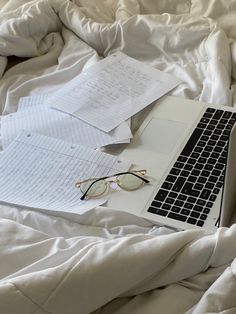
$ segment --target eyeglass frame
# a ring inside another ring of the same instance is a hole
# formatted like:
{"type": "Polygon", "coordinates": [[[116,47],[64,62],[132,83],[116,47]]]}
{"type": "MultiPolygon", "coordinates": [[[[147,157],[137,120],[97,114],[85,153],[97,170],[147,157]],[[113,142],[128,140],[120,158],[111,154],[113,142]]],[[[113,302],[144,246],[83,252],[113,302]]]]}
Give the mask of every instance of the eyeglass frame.
{"type": "MultiPolygon", "coordinates": [[[[134,175],[135,176],[142,180],[144,183],[148,183],[151,181],[146,178],[138,175],[135,173],[137,172],[145,175],[147,171],[144,168],[143,170],[139,170],[123,172],[117,173],[112,175],[99,178],[92,178],[81,181],[79,181],[75,183],[75,187],[79,188],[81,184],[86,182],[89,181],[94,180],[80,198],[82,201],[85,198],[89,190],[91,189],[92,185],[99,181],[108,179],[113,177],[117,177],[121,175],[128,174],[134,175]]],[[[114,181],[105,181],[109,183],[110,183],[118,181],[116,180],[114,181]]],[[[119,187],[123,189],[121,186],[119,187]]],[[[103,193],[99,194],[102,195],[103,193]]],[[[120,185],[118,184],[117,184],[118,186],[120,185]]],[[[105,189],[104,193],[106,191],[105,189]]],[[[124,190],[126,190],[125,188],[124,190]]]]}

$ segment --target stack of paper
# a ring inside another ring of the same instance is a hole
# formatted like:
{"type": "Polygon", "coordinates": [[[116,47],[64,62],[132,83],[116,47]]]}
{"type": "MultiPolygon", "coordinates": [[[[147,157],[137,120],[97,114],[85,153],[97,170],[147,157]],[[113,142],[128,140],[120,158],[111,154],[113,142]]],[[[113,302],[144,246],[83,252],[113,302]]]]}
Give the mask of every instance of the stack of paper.
{"type": "Polygon", "coordinates": [[[94,200],[80,201],[81,192],[75,188],[75,182],[86,178],[100,177],[128,170],[131,163],[93,149],[116,143],[128,142],[132,136],[130,129],[129,120],[132,116],[179,84],[180,81],[168,74],[159,71],[127,56],[122,53],[115,53],[94,65],[71,81],[52,95],[41,95],[26,97],[21,99],[16,113],[3,116],[1,120],[1,131],[3,148],[6,148],[0,156],[0,201],[18,205],[59,212],[68,212],[79,213],[102,204],[107,200],[103,198],[94,200]]]}
{"type": "Polygon", "coordinates": [[[23,97],[21,98],[19,104],[17,112],[2,117],[1,121],[2,133],[2,142],[3,148],[6,148],[22,130],[24,130],[38,133],[78,144],[84,145],[93,148],[98,148],[109,144],[122,143],[129,141],[132,136],[130,129],[130,125],[129,121],[125,121],[109,133],[100,130],[71,115],[59,111],[51,108],[44,103],[49,96],[40,94],[42,95],[23,97]]]}

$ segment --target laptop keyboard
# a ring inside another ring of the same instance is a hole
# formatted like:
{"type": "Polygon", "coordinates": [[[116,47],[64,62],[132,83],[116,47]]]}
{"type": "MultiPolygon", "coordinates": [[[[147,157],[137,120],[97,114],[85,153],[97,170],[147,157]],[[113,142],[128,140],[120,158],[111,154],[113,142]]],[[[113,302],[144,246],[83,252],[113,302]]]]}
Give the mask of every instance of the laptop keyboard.
{"type": "Polygon", "coordinates": [[[231,129],[236,120],[236,113],[212,108],[207,108],[201,119],[175,163],[166,178],[150,206],[148,212],[202,227],[219,193],[224,181],[224,174],[227,157],[227,146],[231,129]]]}

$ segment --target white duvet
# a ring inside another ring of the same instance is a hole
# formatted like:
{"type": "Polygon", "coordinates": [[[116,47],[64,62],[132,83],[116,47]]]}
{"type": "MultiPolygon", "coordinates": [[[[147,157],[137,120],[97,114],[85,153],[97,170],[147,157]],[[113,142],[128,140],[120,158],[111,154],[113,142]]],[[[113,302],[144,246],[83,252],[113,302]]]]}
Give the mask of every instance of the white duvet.
{"type": "MultiPolygon", "coordinates": [[[[0,206],[0,314],[78,314],[173,313],[236,313],[236,282],[235,278],[236,236],[236,227],[221,228],[214,234],[207,234],[202,231],[175,232],[130,215],[103,208],[95,209],[78,216],[62,218],[45,215],[35,211],[5,206],[0,206]]],[[[60,0],[0,0],[0,88],[1,110],[3,114],[16,111],[20,97],[41,93],[50,93],[98,60],[116,51],[120,51],[157,68],[175,75],[183,81],[171,94],[207,102],[213,104],[235,105],[236,51],[236,0],[221,1],[217,0],[174,0],[170,1],[140,0],[77,0],[72,1],[60,0]]],[[[133,120],[133,130],[139,123],[139,113],[133,120]]]]}

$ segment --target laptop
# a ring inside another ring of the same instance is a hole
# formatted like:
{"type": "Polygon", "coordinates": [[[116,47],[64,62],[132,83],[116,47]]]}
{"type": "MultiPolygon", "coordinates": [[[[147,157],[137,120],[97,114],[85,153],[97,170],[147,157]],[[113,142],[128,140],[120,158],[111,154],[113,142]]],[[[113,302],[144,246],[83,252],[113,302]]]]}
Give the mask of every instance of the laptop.
{"type": "Polygon", "coordinates": [[[121,157],[130,160],[133,164],[132,169],[146,169],[151,182],[145,185],[137,191],[129,192],[121,190],[110,194],[107,207],[128,212],[143,217],[156,223],[180,230],[185,230],[194,228],[214,231],[220,226],[228,226],[236,204],[236,168],[233,163],[236,158],[236,128],[233,128],[236,117],[236,112],[231,107],[221,106],[210,106],[205,103],[166,95],[154,104],[131,141],[120,154],[121,157]]]}

